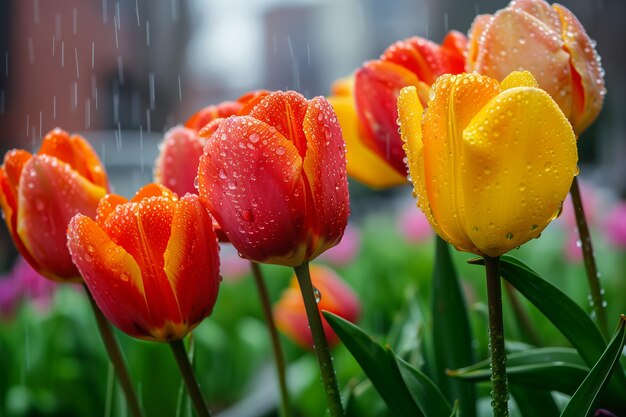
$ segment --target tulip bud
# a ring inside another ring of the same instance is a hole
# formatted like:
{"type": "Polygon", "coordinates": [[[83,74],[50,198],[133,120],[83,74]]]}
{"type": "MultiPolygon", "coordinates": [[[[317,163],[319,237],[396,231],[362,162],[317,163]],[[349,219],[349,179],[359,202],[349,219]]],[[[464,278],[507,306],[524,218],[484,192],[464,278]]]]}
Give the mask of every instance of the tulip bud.
{"type": "Polygon", "coordinates": [[[122,331],[142,339],[167,342],[181,339],[211,313],[216,300],[220,280],[217,238],[213,230],[211,217],[200,203],[198,196],[189,194],[180,199],[163,185],[151,184],[143,187],[130,202],[120,196],[109,194],[99,203],[96,221],[79,214],[71,220],[68,230],[68,248],[98,306],[107,318],[122,331]]]}
{"type": "Polygon", "coordinates": [[[326,99],[320,96],[308,101],[298,93],[279,91],[263,96],[255,106],[248,106],[247,112],[223,120],[208,139],[199,166],[199,194],[202,201],[223,229],[228,239],[244,258],[258,262],[297,266],[317,256],[340,241],[347,223],[349,209],[347,180],[345,166],[345,148],[340,128],[332,108],[326,99]]]}
{"type": "Polygon", "coordinates": [[[182,195],[189,193],[197,194],[195,179],[197,175],[199,160],[205,143],[205,139],[201,137],[194,131],[188,128],[177,126],[166,132],[165,137],[160,147],[160,154],[155,162],[154,175],[155,182],[162,184],[169,188],[177,194],[182,195]]]}
{"type": "Polygon", "coordinates": [[[78,213],[93,217],[96,213],[98,202],[108,189],[108,183],[104,167],[87,141],[78,135],[71,135],[59,129],[54,129],[45,136],[39,152],[33,155],[24,150],[11,150],[5,155],[4,163],[0,169],[0,202],[5,220],[14,242],[22,255],[36,271],[50,279],[60,281],[81,281],[80,274],[72,262],[66,246],[66,230],[71,217],[78,213]]]}
{"type": "Polygon", "coordinates": [[[566,8],[557,4],[551,6],[543,0],[514,0],[505,8],[492,15],[481,15],[476,18],[470,31],[470,44],[466,69],[484,74],[501,81],[511,72],[524,69],[530,71],[538,81],[540,87],[549,93],[570,121],[577,136],[581,134],[596,118],[601,110],[605,94],[604,73],[595,46],[576,17],[566,8]]]}
{"type": "MultiPolygon", "coordinates": [[[[352,322],[356,322],[360,314],[360,304],[354,292],[341,279],[333,270],[327,267],[316,265],[310,265],[311,280],[316,292],[316,298],[319,311],[328,311],[352,322]]],[[[274,311],[277,327],[295,343],[305,349],[313,349],[313,338],[309,327],[306,313],[297,278],[294,274],[289,287],[283,293],[280,300],[275,304],[274,311]]],[[[326,339],[331,347],[338,343],[338,338],[323,316],[322,322],[326,339]]]]}
{"type": "Polygon", "coordinates": [[[460,250],[493,257],[501,255],[537,236],[558,214],[577,171],[577,152],[575,136],[569,123],[555,102],[546,92],[536,87],[536,82],[529,72],[514,72],[499,84],[495,79],[475,74],[444,75],[432,86],[432,95],[422,119],[423,110],[414,87],[402,89],[398,102],[400,124],[418,204],[437,233],[460,250]]]}

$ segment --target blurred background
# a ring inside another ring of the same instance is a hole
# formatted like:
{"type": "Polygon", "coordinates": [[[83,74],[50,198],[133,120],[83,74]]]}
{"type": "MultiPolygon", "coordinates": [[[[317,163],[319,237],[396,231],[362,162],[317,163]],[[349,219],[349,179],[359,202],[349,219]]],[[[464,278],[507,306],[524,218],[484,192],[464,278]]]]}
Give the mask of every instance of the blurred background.
{"type": "MultiPolygon", "coordinates": [[[[507,1],[415,0],[124,0],[1,0],[0,5],[0,155],[15,147],[37,150],[43,135],[54,127],[81,134],[90,140],[107,167],[115,192],[128,196],[152,178],[152,167],[164,130],[183,122],[199,108],[226,100],[233,100],[251,89],[296,89],[308,97],[327,95],[334,80],[348,75],[366,60],[377,58],[392,42],[418,34],[439,43],[449,29],[467,32],[476,13],[491,13],[507,5],[507,1]]],[[[55,383],[71,380],[66,389],[81,387],[79,374],[95,382],[86,401],[100,401],[111,388],[102,351],[86,369],[78,369],[94,350],[100,349],[96,335],[74,347],[76,329],[87,329],[92,325],[87,306],[73,304],[73,289],[56,298],[53,316],[41,318],[37,310],[22,312],[28,325],[11,323],[6,312],[0,321],[0,415],[57,415],[89,415],[89,403],[64,409],[65,399],[55,398],[55,383]],[[70,337],[60,345],[52,344],[54,358],[67,360],[53,369],[47,368],[46,344],[58,334],[70,337]],[[6,356],[12,345],[21,355],[6,356]],[[67,357],[87,355],[74,364],[67,357]],[[50,333],[36,333],[46,327],[50,333]],[[42,381],[28,385],[39,376],[42,381]],[[76,311],[88,317],[76,317],[76,311]]],[[[601,116],[579,140],[581,175],[587,186],[596,228],[603,226],[615,201],[626,196],[626,114],[626,24],[626,3],[622,0],[562,0],[579,18],[592,39],[596,41],[606,74],[607,95],[601,116]]],[[[414,209],[409,187],[375,193],[351,181],[353,223],[363,236],[359,265],[347,267],[348,280],[374,298],[375,291],[358,279],[367,273],[411,283],[415,274],[426,280],[430,275],[431,243],[391,254],[394,243],[407,231],[406,224],[396,229],[394,217],[402,218],[400,206],[414,209]],[[410,263],[398,278],[394,265],[410,263]],[[372,246],[374,241],[388,242],[387,249],[372,246]],[[389,228],[381,238],[380,228],[389,228]]],[[[228,300],[238,304],[241,290],[254,295],[254,288],[232,283],[222,292],[217,324],[203,324],[199,330],[199,344],[228,356],[204,359],[219,375],[234,373],[220,386],[211,388],[211,399],[227,406],[252,389],[246,383],[267,359],[269,346],[254,340],[265,336],[257,304],[228,317],[228,300]],[[224,353],[231,338],[237,338],[239,351],[224,353]],[[236,321],[248,313],[256,320],[236,321]],[[225,363],[239,369],[225,371],[225,363]]],[[[556,236],[530,245],[527,253],[549,258],[543,271],[555,271],[565,252],[570,251],[576,274],[580,274],[579,254],[571,220],[562,220],[556,236]]],[[[134,372],[149,382],[152,377],[162,380],[151,364],[162,359],[160,350],[145,343],[140,349],[124,338],[135,364],[134,372]]],[[[15,275],[16,252],[4,226],[0,226],[0,271],[15,275]]],[[[600,262],[623,287],[623,246],[600,262]]],[[[365,315],[370,326],[387,334],[394,318],[371,312],[365,315]]],[[[397,292],[396,299],[368,301],[384,303],[389,307],[407,295],[404,290],[384,288],[381,293],[397,292]]],[[[289,277],[284,275],[272,285],[272,295],[277,298],[289,277]]],[[[177,396],[159,398],[166,402],[164,415],[170,415],[177,396]]],[[[309,370],[309,379],[315,384],[315,364],[307,362],[300,368],[309,370]]],[[[178,380],[160,388],[178,393],[178,380]]],[[[298,391],[303,397],[311,389],[304,381],[298,391]]],[[[585,303],[586,290],[571,290],[585,303]]],[[[164,373],[173,372],[173,363],[166,362],[164,373]]],[[[159,391],[144,385],[146,396],[159,391]]],[[[207,377],[206,386],[220,385],[207,377]]],[[[600,239],[599,248],[611,242],[600,239]]],[[[242,275],[231,270],[224,275],[242,275]]]]}

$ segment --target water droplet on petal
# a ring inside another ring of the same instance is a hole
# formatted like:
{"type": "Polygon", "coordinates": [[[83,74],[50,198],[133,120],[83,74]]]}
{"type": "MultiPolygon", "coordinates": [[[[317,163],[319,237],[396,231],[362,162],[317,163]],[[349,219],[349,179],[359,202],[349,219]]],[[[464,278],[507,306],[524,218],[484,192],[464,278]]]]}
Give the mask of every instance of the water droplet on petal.
{"type": "Polygon", "coordinates": [[[277,155],[281,155],[285,154],[285,150],[286,151],[284,147],[282,146],[278,146],[275,151],[277,155]]]}

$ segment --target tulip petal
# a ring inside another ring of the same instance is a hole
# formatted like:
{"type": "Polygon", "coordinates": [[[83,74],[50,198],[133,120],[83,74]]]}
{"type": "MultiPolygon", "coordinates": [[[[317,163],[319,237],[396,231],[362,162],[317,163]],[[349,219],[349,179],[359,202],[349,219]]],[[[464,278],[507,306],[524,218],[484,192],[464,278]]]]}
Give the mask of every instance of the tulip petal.
{"type": "Polygon", "coordinates": [[[92,219],[79,214],[72,219],[68,228],[68,247],[72,257],[99,307],[105,315],[114,325],[130,335],[143,338],[150,333],[151,324],[150,313],[147,307],[140,268],[132,257],[120,246],[114,243],[107,235],[92,219]]]}
{"type": "Polygon", "coordinates": [[[106,221],[110,215],[114,212],[117,206],[124,204],[128,202],[128,200],[122,196],[114,194],[107,194],[99,201],[96,213],[96,222],[100,227],[104,228],[106,221]]]}
{"type": "Polygon", "coordinates": [[[165,134],[165,138],[161,146],[161,151],[155,165],[154,177],[156,182],[163,184],[176,193],[181,196],[187,193],[197,193],[194,183],[197,176],[198,163],[204,147],[204,140],[199,137],[193,130],[179,126],[171,129],[165,134]]]}
{"type": "Polygon", "coordinates": [[[270,92],[266,90],[257,90],[243,95],[237,100],[244,105],[236,115],[249,115],[253,108],[265,98],[270,92]]]}
{"type": "Polygon", "coordinates": [[[186,320],[182,329],[181,338],[205,317],[209,315],[217,297],[219,282],[219,264],[217,239],[212,226],[212,219],[206,210],[200,203],[198,196],[189,194],[183,197],[177,205],[172,221],[171,234],[164,256],[164,271],[173,288],[181,314],[186,320]]]}
{"type": "Polygon", "coordinates": [[[468,72],[472,72],[476,71],[476,63],[480,48],[481,36],[492,20],[493,16],[488,14],[481,15],[476,15],[469,31],[469,36],[466,65],[465,70],[468,72]]]}
{"type": "Polygon", "coordinates": [[[568,193],[576,168],[577,156],[576,141],[569,122],[547,93],[540,89],[523,87],[506,90],[489,102],[473,119],[463,132],[463,151],[465,155],[465,173],[460,189],[465,205],[464,215],[471,240],[485,255],[498,256],[538,236],[551,220],[555,218],[562,202],[568,193]]]}
{"type": "Polygon", "coordinates": [[[292,141],[302,158],[306,155],[307,149],[307,144],[306,137],[302,128],[304,118],[307,110],[308,102],[302,95],[294,91],[286,91],[288,92],[277,91],[264,96],[260,102],[252,108],[249,115],[273,127],[286,138],[292,141]]]}
{"type": "Polygon", "coordinates": [[[226,101],[216,105],[210,105],[200,110],[191,116],[185,123],[185,127],[196,132],[200,131],[205,126],[212,121],[219,118],[224,118],[232,115],[236,115],[244,105],[239,102],[226,101]]]}
{"type": "Polygon", "coordinates": [[[327,98],[333,107],[342,130],[346,145],[347,155],[347,172],[352,177],[372,188],[377,189],[382,189],[399,185],[405,184],[407,180],[382,159],[378,154],[374,153],[371,149],[364,145],[363,140],[359,131],[359,121],[354,104],[353,97],[334,96],[327,98]]]}
{"type": "Polygon", "coordinates": [[[541,21],[553,30],[559,33],[560,27],[560,23],[558,17],[546,1],[530,0],[516,0],[510,4],[509,8],[521,11],[529,14],[541,21]]]}
{"type": "Polygon", "coordinates": [[[364,126],[364,143],[386,161],[402,176],[406,176],[406,167],[403,161],[405,156],[397,124],[397,97],[401,89],[406,86],[413,85],[419,88],[423,85],[414,73],[399,65],[390,62],[372,61],[358,69],[355,76],[355,98],[358,115],[364,126]]]}
{"type": "Polygon", "coordinates": [[[601,110],[606,91],[604,83],[603,70],[601,66],[600,59],[591,40],[578,20],[568,9],[556,3],[553,7],[557,12],[561,20],[562,35],[565,48],[570,54],[573,79],[572,104],[573,108],[570,116],[570,120],[577,135],[581,134],[595,119],[601,110]]]}
{"type": "Polygon", "coordinates": [[[162,197],[168,200],[174,201],[178,199],[177,195],[165,186],[161,184],[157,183],[150,183],[139,189],[130,201],[133,202],[140,202],[145,199],[151,197],[162,197]]]}
{"type": "Polygon", "coordinates": [[[201,200],[218,222],[235,248],[247,259],[271,263],[292,262],[285,265],[296,266],[303,262],[305,248],[301,245],[306,215],[303,211],[305,206],[305,193],[301,158],[293,142],[284,137],[276,128],[249,116],[238,116],[225,119],[212,137],[208,139],[199,167],[199,192],[201,200]]]}
{"type": "Polygon", "coordinates": [[[464,63],[467,50],[468,38],[462,33],[452,29],[445,37],[441,45],[443,50],[447,53],[450,53],[454,55],[454,67],[447,66],[454,71],[445,71],[443,72],[461,73],[464,69],[464,63]],[[459,58],[461,62],[457,62],[459,58]]]}
{"type": "MultiPolygon", "coordinates": [[[[174,331],[168,326],[168,322],[181,323],[180,314],[173,289],[165,276],[164,267],[164,255],[171,233],[171,224],[176,202],[166,197],[158,196],[147,196],[136,202],[117,206],[114,212],[109,215],[104,225],[104,230],[116,244],[124,248],[136,262],[142,272],[143,282],[147,303],[150,309],[151,321],[155,327],[173,333],[168,335],[159,335],[166,338],[175,336],[174,331]]],[[[144,187],[137,195],[151,191],[156,191],[160,187],[144,187]]]]}
{"type": "Polygon", "coordinates": [[[475,115],[494,97],[500,92],[497,80],[476,74],[462,74],[460,75],[445,75],[439,78],[432,88],[432,98],[424,115],[423,126],[423,139],[424,179],[433,215],[435,219],[433,226],[461,250],[470,251],[474,248],[462,246],[469,241],[465,222],[466,208],[463,199],[459,198],[459,191],[463,186],[462,180],[465,176],[466,168],[464,164],[465,158],[462,152],[462,132],[475,115]]]}
{"type": "Polygon", "coordinates": [[[24,165],[19,186],[17,222],[17,233],[28,250],[39,266],[39,272],[54,280],[80,280],[77,270],[70,258],[66,245],[66,229],[71,218],[79,212],[94,218],[99,199],[105,195],[105,188],[97,186],[80,175],[64,162],[47,155],[35,155],[24,165]]]}
{"type": "Polygon", "coordinates": [[[49,155],[67,163],[77,172],[95,185],[102,187],[108,190],[109,186],[105,169],[91,145],[82,137],[78,135],[70,135],[66,132],[57,128],[48,133],[44,138],[41,146],[38,155],[49,155]]]}
{"type": "Polygon", "coordinates": [[[349,202],[348,185],[346,171],[346,150],[340,126],[332,106],[324,97],[314,97],[309,103],[304,119],[303,128],[308,144],[308,150],[303,162],[303,168],[312,193],[315,211],[313,215],[317,226],[313,231],[313,244],[308,246],[314,250],[308,260],[314,258],[327,249],[336,245],[340,241],[347,223],[349,212],[349,202]]]}
{"type": "Polygon", "coordinates": [[[567,117],[570,115],[572,103],[570,92],[572,75],[570,70],[569,55],[564,49],[560,34],[544,21],[519,9],[506,8],[496,13],[480,36],[480,43],[479,50],[473,70],[501,81],[511,72],[521,70],[528,70],[534,75],[540,86],[548,92],[559,105],[567,117]]]}
{"type": "Polygon", "coordinates": [[[514,71],[507,76],[500,84],[501,90],[505,90],[518,87],[528,87],[539,88],[537,81],[529,71],[514,71]]]}

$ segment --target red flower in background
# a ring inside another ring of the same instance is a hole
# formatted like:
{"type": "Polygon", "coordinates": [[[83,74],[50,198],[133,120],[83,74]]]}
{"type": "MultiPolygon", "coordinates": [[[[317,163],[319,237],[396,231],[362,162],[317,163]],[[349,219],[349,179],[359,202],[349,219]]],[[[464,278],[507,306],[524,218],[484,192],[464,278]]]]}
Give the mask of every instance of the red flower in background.
{"type": "MultiPolygon", "coordinates": [[[[359,125],[357,129],[351,128],[358,136],[357,142],[361,142],[371,152],[391,166],[399,175],[402,182],[406,181],[407,171],[404,160],[405,156],[398,128],[397,98],[402,87],[415,86],[423,106],[427,104],[430,87],[438,76],[447,73],[457,74],[464,71],[466,39],[460,32],[450,31],[441,45],[419,37],[414,37],[394,43],[382,55],[380,59],[367,62],[355,72],[353,92],[354,104],[359,125]]],[[[374,181],[374,186],[381,186],[375,176],[363,174],[359,177],[360,172],[371,169],[367,164],[360,164],[359,161],[352,162],[353,157],[360,161],[359,155],[364,151],[353,152],[349,144],[355,139],[350,136],[347,140],[350,159],[349,166],[349,173],[367,184],[374,181]],[[367,181],[369,177],[373,177],[371,181],[367,181]]],[[[349,111],[338,111],[343,130],[348,130],[351,123],[349,111]]],[[[351,88],[336,88],[335,94],[339,96],[349,96],[351,88]]],[[[386,186],[402,183],[397,179],[381,185],[386,186]]]]}
{"type": "Polygon", "coordinates": [[[4,163],[0,169],[0,205],[4,213],[5,220],[14,242],[22,255],[36,271],[48,278],[59,281],[81,281],[80,275],[69,255],[66,244],[66,229],[71,218],[78,212],[94,218],[99,199],[105,195],[108,189],[108,181],[104,167],[87,141],[78,135],[70,135],[60,129],[54,129],[45,136],[38,154],[33,155],[24,150],[11,150],[5,155],[4,163]]]}
{"type": "MultiPolygon", "coordinates": [[[[317,292],[316,296],[319,300],[317,305],[319,311],[329,311],[351,322],[356,322],[360,315],[360,306],[359,301],[352,289],[330,268],[311,264],[310,271],[312,283],[317,292]]],[[[289,286],[284,292],[274,308],[277,327],[295,343],[305,349],[313,349],[313,339],[309,326],[302,297],[297,279],[294,275],[289,286]]],[[[326,338],[331,347],[338,343],[338,338],[323,316],[322,321],[326,338]]]]}
{"type": "Polygon", "coordinates": [[[300,93],[279,91],[258,97],[256,102],[245,106],[238,115],[211,123],[202,130],[213,133],[208,139],[201,158],[198,175],[200,197],[222,228],[228,239],[244,258],[258,262],[297,266],[317,256],[340,241],[346,226],[349,211],[348,190],[345,163],[345,146],[335,114],[329,102],[321,96],[308,101],[300,93]]]}
{"type": "Polygon", "coordinates": [[[213,229],[211,217],[201,204],[197,196],[189,194],[180,199],[168,189],[159,184],[149,184],[138,191],[135,197],[129,201],[119,195],[109,194],[99,203],[96,221],[79,214],[71,220],[68,231],[68,246],[72,256],[98,306],[109,320],[124,332],[139,338],[166,342],[181,339],[206,317],[211,314],[217,296],[220,278],[217,239],[213,229]]]}

